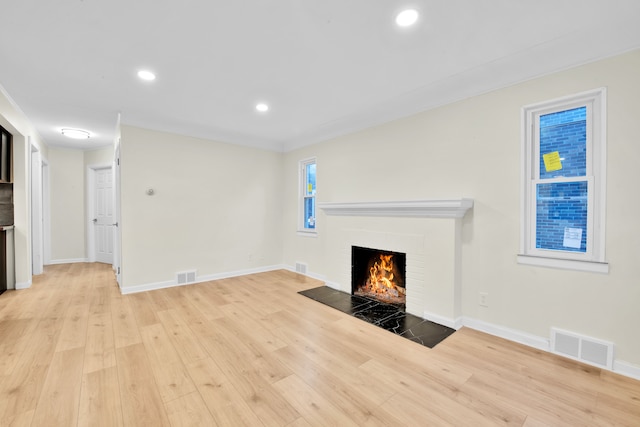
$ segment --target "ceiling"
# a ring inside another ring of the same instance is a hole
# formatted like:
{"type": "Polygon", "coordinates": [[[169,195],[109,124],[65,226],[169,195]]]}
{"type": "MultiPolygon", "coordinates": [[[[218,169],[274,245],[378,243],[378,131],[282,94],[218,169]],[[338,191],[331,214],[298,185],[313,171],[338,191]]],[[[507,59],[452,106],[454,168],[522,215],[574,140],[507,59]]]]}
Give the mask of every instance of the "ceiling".
{"type": "Polygon", "coordinates": [[[3,2],[0,26],[0,85],[34,124],[43,140],[50,146],[87,149],[113,144],[119,113],[123,124],[274,150],[285,151],[381,123],[501,87],[640,47],[640,0],[494,0],[386,1],[358,0],[249,0],[227,1],[205,0],[11,0],[3,2]],[[394,24],[395,14],[410,6],[421,13],[416,26],[401,29],[394,24]],[[84,128],[93,135],[88,141],[71,140],[59,134],[62,127],[84,128]],[[143,82],[135,75],[139,69],[149,69],[158,76],[154,82],[143,82]],[[257,102],[267,102],[271,109],[264,114],[254,110],[257,102]]]}

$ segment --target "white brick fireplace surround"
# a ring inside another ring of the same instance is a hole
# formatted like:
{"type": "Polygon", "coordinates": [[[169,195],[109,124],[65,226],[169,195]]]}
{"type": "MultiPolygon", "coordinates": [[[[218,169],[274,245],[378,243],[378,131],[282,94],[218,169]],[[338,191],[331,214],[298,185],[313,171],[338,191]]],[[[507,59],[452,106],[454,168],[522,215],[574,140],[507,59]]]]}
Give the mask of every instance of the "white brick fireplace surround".
{"type": "Polygon", "coordinates": [[[318,207],[327,215],[325,226],[329,236],[328,253],[329,260],[334,267],[326,285],[351,293],[351,247],[356,246],[406,253],[406,312],[455,328],[456,321],[461,315],[461,284],[460,273],[461,219],[473,205],[473,199],[454,199],[450,200],[431,200],[364,203],[318,203],[318,207]]]}

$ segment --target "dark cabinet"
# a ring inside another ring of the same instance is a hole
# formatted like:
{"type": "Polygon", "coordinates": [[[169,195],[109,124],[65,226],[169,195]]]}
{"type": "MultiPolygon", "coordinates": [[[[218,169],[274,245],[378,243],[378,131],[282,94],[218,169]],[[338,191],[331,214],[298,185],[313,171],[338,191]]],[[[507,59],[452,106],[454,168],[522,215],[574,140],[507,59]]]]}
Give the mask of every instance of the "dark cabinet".
{"type": "Polygon", "coordinates": [[[12,179],[12,135],[0,126],[0,226],[7,225],[14,225],[14,220],[13,188],[12,179]]]}
{"type": "Polygon", "coordinates": [[[0,182],[12,182],[12,176],[11,172],[12,166],[12,135],[4,129],[5,128],[0,127],[0,182]]]}

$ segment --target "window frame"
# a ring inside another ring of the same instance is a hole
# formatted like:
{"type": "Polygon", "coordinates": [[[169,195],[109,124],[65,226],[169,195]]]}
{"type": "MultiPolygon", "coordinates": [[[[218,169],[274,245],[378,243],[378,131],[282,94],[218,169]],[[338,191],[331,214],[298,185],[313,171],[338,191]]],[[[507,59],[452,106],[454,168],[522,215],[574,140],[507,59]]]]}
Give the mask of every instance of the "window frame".
{"type": "Polygon", "coordinates": [[[317,237],[317,161],[315,157],[311,157],[300,160],[298,170],[299,174],[298,205],[298,224],[297,231],[298,235],[313,237],[317,237]],[[306,171],[307,165],[316,164],[316,193],[309,197],[306,192],[307,182],[306,171]],[[309,198],[314,199],[314,212],[316,220],[315,224],[315,228],[307,228],[305,222],[305,201],[309,198]]]}
{"type": "Polygon", "coordinates": [[[518,263],[523,264],[575,270],[608,273],[608,264],[605,260],[606,155],[606,154],[606,87],[521,107],[521,222],[520,251],[517,257],[518,263]],[[536,184],[545,183],[553,184],[558,182],[587,182],[587,244],[586,252],[567,251],[536,248],[536,184]],[[539,126],[540,116],[560,111],[568,110],[586,105],[587,134],[586,147],[586,172],[585,176],[540,179],[540,159],[539,126]]]}

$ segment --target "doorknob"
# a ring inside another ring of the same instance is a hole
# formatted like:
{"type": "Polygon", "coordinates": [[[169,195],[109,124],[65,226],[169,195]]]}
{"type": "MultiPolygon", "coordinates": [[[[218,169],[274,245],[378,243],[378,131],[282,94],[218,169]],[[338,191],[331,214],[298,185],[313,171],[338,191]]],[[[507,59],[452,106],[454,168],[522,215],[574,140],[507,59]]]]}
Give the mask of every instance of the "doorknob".
{"type": "Polygon", "coordinates": [[[93,221],[93,223],[97,223],[97,218],[95,218],[91,221],[93,221]]]}
{"type": "Polygon", "coordinates": [[[117,227],[118,226],[118,222],[116,222],[113,224],[112,225],[117,227]]]}

